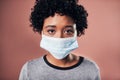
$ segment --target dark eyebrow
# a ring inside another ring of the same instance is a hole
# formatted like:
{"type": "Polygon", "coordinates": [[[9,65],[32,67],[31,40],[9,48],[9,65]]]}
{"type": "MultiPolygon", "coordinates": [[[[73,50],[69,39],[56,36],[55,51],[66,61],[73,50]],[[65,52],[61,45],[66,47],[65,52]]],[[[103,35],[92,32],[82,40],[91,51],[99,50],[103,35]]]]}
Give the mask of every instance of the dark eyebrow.
{"type": "Polygon", "coordinates": [[[73,28],[73,25],[68,25],[66,26],[64,27],[66,28],[73,28]]]}
{"type": "Polygon", "coordinates": [[[55,28],[57,26],[53,25],[48,25],[44,27],[46,28],[51,27],[55,28]]]}

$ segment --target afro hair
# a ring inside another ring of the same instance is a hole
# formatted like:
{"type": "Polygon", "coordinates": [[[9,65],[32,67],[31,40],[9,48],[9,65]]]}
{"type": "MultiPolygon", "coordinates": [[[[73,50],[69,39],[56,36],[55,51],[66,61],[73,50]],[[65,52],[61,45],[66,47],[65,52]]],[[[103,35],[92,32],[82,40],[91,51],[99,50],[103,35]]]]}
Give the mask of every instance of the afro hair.
{"type": "Polygon", "coordinates": [[[72,18],[76,25],[77,32],[77,36],[82,35],[80,34],[84,34],[84,31],[87,27],[87,18],[88,14],[86,10],[85,10],[83,6],[78,4],[78,0],[36,0],[34,7],[30,10],[32,10],[30,17],[31,27],[33,27],[33,30],[36,32],[42,33],[41,32],[43,28],[44,21],[47,17],[52,16],[56,15],[54,14],[57,13],[61,15],[66,15],[72,18]]]}

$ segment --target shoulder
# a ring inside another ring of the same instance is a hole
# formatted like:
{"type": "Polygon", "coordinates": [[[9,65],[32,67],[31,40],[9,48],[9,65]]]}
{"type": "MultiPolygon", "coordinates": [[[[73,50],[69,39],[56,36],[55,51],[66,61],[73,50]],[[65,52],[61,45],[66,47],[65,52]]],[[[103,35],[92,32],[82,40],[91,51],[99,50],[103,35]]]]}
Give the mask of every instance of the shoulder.
{"type": "Polygon", "coordinates": [[[29,78],[28,73],[30,76],[30,73],[32,73],[36,72],[39,66],[39,65],[43,63],[43,61],[42,56],[41,58],[37,58],[32,60],[27,61],[22,67],[21,72],[20,70],[19,80],[29,80],[29,78]]]}
{"type": "Polygon", "coordinates": [[[43,58],[44,57],[39,57],[39,58],[28,60],[30,61],[25,62],[22,68],[23,69],[27,69],[34,68],[38,67],[38,66],[43,64],[44,63],[43,58]]]}
{"type": "Polygon", "coordinates": [[[44,60],[43,62],[43,57],[38,57],[40,58],[33,59],[26,62],[26,64],[28,67],[33,66],[38,66],[42,64],[43,64],[44,60]]]}
{"type": "Polygon", "coordinates": [[[92,60],[85,57],[84,58],[84,59],[81,65],[85,67],[86,68],[91,69],[89,70],[94,70],[98,72],[99,72],[99,67],[96,62],[92,60]]]}
{"type": "Polygon", "coordinates": [[[44,63],[43,57],[38,58],[34,59],[28,61],[22,66],[21,73],[27,73],[31,71],[35,71],[39,68],[41,68],[44,63]]]}
{"type": "Polygon", "coordinates": [[[96,62],[90,59],[84,57],[84,58],[83,62],[82,62],[80,67],[82,71],[82,72],[91,77],[93,77],[93,75],[95,79],[92,80],[100,80],[100,70],[96,62]]]}

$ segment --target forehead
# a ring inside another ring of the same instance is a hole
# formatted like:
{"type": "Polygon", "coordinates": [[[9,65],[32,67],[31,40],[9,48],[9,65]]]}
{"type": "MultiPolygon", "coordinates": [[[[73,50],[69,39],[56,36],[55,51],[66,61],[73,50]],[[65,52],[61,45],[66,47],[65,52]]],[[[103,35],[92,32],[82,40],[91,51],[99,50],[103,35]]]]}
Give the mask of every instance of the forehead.
{"type": "Polygon", "coordinates": [[[56,14],[54,16],[50,16],[44,20],[44,25],[43,26],[51,25],[60,26],[73,25],[74,23],[73,19],[71,17],[64,15],[60,16],[62,15],[56,14]]]}

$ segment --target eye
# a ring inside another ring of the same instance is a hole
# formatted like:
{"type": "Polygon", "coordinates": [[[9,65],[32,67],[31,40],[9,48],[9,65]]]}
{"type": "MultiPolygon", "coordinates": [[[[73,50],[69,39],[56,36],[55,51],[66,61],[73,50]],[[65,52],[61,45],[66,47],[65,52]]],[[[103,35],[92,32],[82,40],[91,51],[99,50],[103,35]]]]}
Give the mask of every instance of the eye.
{"type": "Polygon", "coordinates": [[[55,34],[56,31],[54,29],[51,29],[47,30],[48,34],[55,34]]]}
{"type": "Polygon", "coordinates": [[[66,30],[63,32],[68,35],[73,35],[74,34],[74,30],[70,29],[66,30]]]}

